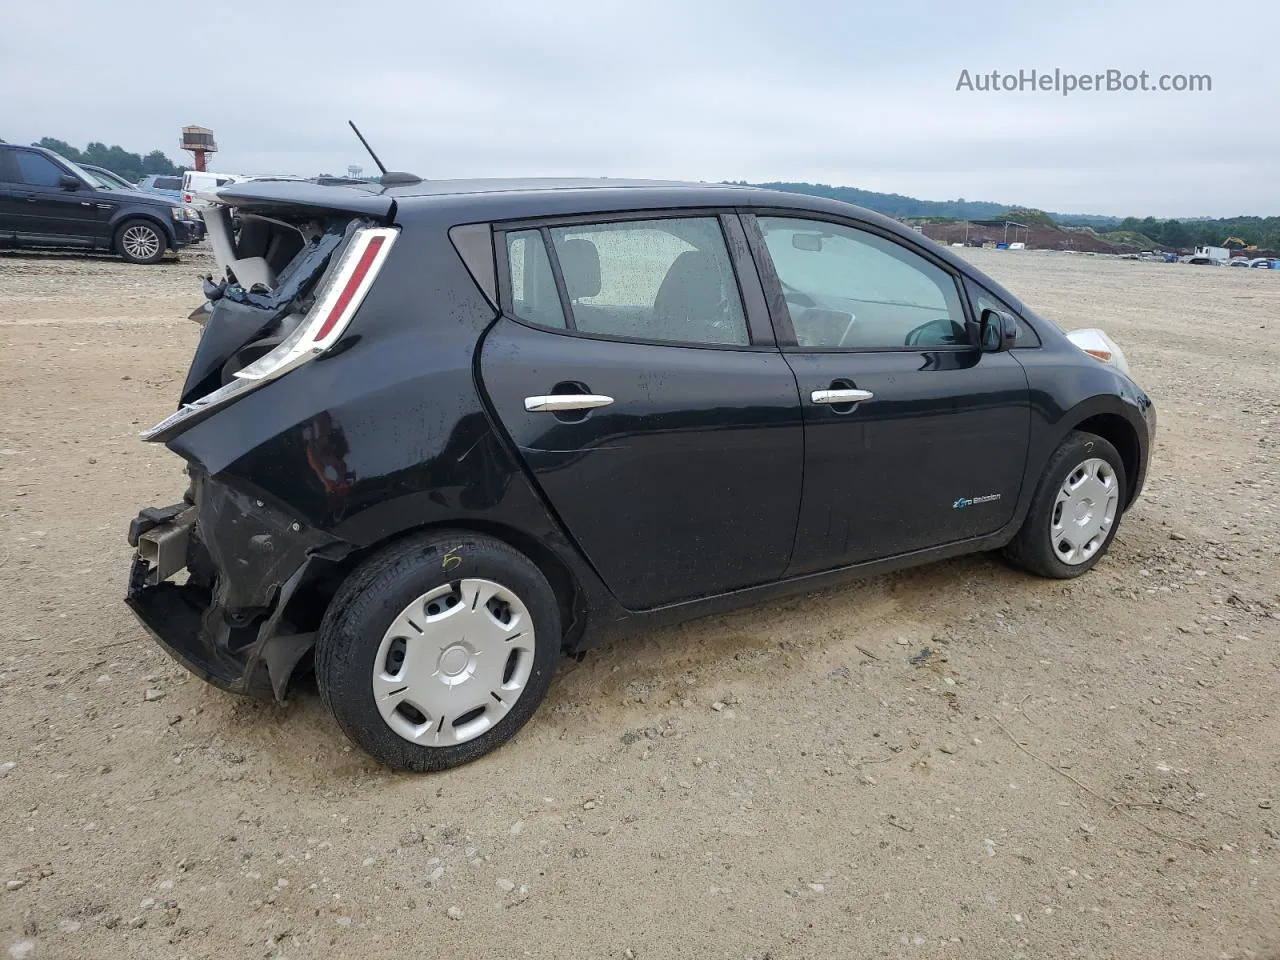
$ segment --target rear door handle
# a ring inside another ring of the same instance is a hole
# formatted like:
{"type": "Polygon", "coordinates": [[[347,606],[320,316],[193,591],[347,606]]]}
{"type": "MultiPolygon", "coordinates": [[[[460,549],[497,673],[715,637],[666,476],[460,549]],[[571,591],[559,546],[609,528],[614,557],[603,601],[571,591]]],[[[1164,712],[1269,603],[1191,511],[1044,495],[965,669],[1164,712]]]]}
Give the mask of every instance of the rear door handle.
{"type": "Polygon", "coordinates": [[[585,410],[606,406],[614,402],[612,397],[600,395],[582,394],[557,394],[526,397],[524,401],[526,412],[551,412],[585,410]]]}
{"type": "Polygon", "coordinates": [[[875,395],[870,391],[855,389],[824,389],[812,391],[811,398],[814,403],[827,405],[856,403],[872,399],[875,395]]]}

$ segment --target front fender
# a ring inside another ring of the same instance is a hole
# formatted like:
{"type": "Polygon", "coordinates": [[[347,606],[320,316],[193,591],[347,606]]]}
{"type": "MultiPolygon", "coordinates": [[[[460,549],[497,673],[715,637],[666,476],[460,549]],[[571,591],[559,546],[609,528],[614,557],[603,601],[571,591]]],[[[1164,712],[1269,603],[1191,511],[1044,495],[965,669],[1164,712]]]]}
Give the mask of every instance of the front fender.
{"type": "Polygon", "coordinates": [[[1016,355],[1027,371],[1032,413],[1031,440],[1017,518],[1018,524],[1025,515],[1048,460],[1070,432],[1092,418],[1102,416],[1119,418],[1132,431],[1138,468],[1130,481],[1129,503],[1136,499],[1143,486],[1156,423],[1154,403],[1135,382],[1112,367],[1096,361],[1081,364],[1079,351],[1065,342],[1038,349],[1016,351],[1016,355]]]}
{"type": "Polygon", "coordinates": [[[167,246],[171,249],[175,248],[177,244],[177,232],[172,220],[167,220],[151,211],[126,207],[114,215],[110,222],[110,236],[113,243],[120,226],[128,220],[140,219],[149,221],[160,228],[166,239],[167,246]]]}

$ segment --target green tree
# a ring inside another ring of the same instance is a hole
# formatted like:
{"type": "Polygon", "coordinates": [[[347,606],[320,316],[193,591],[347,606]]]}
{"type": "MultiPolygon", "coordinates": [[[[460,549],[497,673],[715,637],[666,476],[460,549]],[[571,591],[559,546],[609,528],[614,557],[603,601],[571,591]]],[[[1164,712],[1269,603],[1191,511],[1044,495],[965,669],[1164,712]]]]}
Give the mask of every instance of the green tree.
{"type": "Polygon", "coordinates": [[[103,167],[132,182],[136,182],[151,174],[166,175],[177,175],[189,168],[176,165],[160,150],[153,150],[145,156],[130,152],[118,145],[107,146],[104,142],[90,142],[82,151],[57,138],[45,137],[33,145],[48,149],[74,162],[90,164],[103,167]]]}
{"type": "Polygon", "coordinates": [[[1168,220],[1159,226],[1157,237],[1161,243],[1167,246],[1178,248],[1186,247],[1192,243],[1192,235],[1179,220],[1168,220]]]}

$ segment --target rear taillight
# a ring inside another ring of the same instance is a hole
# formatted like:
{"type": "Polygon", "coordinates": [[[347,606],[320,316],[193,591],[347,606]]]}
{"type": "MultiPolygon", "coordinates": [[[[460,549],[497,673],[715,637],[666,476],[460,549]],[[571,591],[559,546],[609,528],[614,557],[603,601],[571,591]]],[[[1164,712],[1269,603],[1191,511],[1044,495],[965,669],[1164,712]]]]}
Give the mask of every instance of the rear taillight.
{"type": "Polygon", "coordinates": [[[376,278],[398,236],[398,230],[391,228],[364,228],[355,231],[334,265],[327,272],[316,291],[312,307],[293,331],[268,353],[235,373],[233,380],[199,399],[185,405],[173,415],[142,434],[144,440],[163,441],[180,432],[209,413],[327,351],[342,337],[376,278]]]}
{"type": "Polygon", "coordinates": [[[328,350],[343,334],[367,293],[398,235],[394,228],[360,229],[348,244],[335,268],[328,274],[317,293],[311,311],[299,326],[268,354],[234,374],[238,379],[249,381],[270,380],[328,350]]]}

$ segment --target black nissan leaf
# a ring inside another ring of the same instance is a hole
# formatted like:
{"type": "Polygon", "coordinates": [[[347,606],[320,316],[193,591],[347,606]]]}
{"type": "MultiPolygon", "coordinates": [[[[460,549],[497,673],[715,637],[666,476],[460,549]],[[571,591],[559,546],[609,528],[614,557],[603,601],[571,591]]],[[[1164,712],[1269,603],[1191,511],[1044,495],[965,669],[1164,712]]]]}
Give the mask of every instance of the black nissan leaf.
{"type": "Polygon", "coordinates": [[[441,770],[484,754],[514,735],[546,695],[559,658],[619,635],[911,565],[997,548],[1014,564],[1041,577],[1075,578],[1101,560],[1143,484],[1156,423],[1152,402],[1131,378],[1121,350],[1098,329],[1064,333],[969,264],[892,220],[835,201],[737,186],[615,181],[423,181],[397,174],[373,184],[253,181],[224,188],[205,218],[221,272],[206,282],[202,334],[175,413],[144,434],[184,459],[190,484],[177,504],[143,509],[132,523],[128,604],[168,652],[203,679],[232,692],[284,699],[292,677],[313,667],[320,694],[353,742],[393,769],[441,770]]]}

